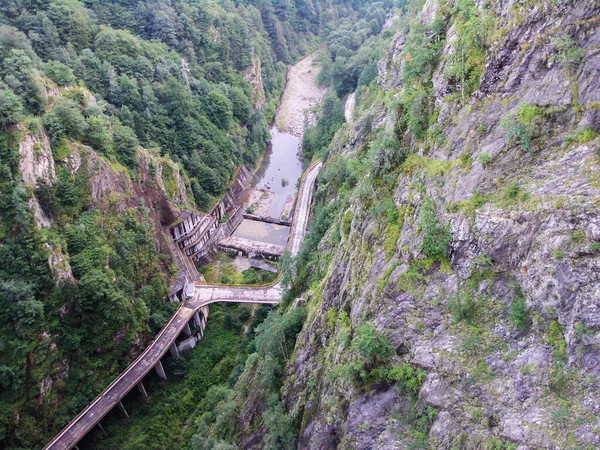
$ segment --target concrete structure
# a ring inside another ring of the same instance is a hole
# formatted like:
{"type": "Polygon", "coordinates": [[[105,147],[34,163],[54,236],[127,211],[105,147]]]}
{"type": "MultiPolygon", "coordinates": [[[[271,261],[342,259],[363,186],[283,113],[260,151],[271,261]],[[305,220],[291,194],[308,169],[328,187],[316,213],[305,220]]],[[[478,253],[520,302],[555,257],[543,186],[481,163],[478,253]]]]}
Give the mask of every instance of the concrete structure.
{"type": "Polygon", "coordinates": [[[264,261],[253,259],[249,259],[249,262],[250,266],[259,269],[267,271],[273,273],[277,273],[278,271],[277,267],[264,261]]]}
{"type": "Polygon", "coordinates": [[[252,258],[257,257],[262,257],[271,260],[277,260],[283,253],[286,247],[279,245],[266,243],[233,236],[222,238],[218,243],[218,248],[227,251],[231,251],[241,252],[243,256],[247,256],[252,258]]]}
{"type": "Polygon", "coordinates": [[[287,221],[270,217],[262,216],[251,214],[244,213],[243,216],[245,219],[264,222],[269,223],[285,226],[291,226],[291,221],[287,221]]]}
{"type": "MultiPolygon", "coordinates": [[[[190,323],[203,334],[208,314],[208,305],[217,302],[226,302],[264,304],[275,304],[280,302],[282,293],[279,277],[272,285],[258,287],[196,284],[194,296],[183,303],[153,341],[123,373],[116,379],[89,405],[76,417],[49,443],[43,448],[47,450],[67,450],[72,448],[96,425],[101,427],[100,420],[113,408],[118,405],[128,392],[137,386],[146,393],[141,383],[143,378],[154,368],[159,376],[165,380],[167,376],[160,359],[172,348],[180,334],[186,329],[190,329],[190,323]]],[[[309,167],[303,176],[299,190],[297,206],[288,241],[288,247],[293,256],[300,250],[300,244],[306,233],[313,187],[322,163],[318,162],[309,167]]],[[[192,345],[187,338],[185,346],[192,345]]],[[[189,264],[189,258],[183,258],[187,264],[189,264]]],[[[181,351],[181,344],[176,349],[181,351]]]]}

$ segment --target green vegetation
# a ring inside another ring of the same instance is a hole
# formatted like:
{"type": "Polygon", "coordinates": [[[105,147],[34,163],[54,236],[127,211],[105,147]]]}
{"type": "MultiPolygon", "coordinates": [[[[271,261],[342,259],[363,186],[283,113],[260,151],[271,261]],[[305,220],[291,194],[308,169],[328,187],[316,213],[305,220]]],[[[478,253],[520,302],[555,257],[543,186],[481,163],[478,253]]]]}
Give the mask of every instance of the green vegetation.
{"type": "MultiPolygon", "coordinates": [[[[17,0],[0,6],[0,65],[2,76],[0,80],[1,126],[17,123],[23,112],[41,116],[46,108],[44,76],[60,87],[62,98],[48,98],[56,107],[44,117],[56,147],[64,139],[82,140],[101,152],[116,158],[129,168],[136,170],[138,143],[148,148],[158,146],[184,167],[190,179],[194,197],[199,207],[206,208],[227,189],[237,165],[255,166],[270,137],[266,126],[285,82],[286,64],[302,56],[317,39],[326,37],[338,11],[343,11],[343,24],[360,24],[357,32],[377,23],[370,33],[378,34],[390,5],[379,4],[370,11],[353,12],[363,5],[335,4],[327,14],[321,14],[321,1],[308,0],[299,9],[272,1],[223,5],[213,0],[201,4],[182,0],[166,3],[124,1],[116,5],[100,2],[84,2],[76,0],[54,0],[34,3],[17,0]],[[262,110],[253,110],[252,104],[259,99],[258,87],[247,81],[245,74],[260,69],[266,103],[262,110]],[[92,105],[88,91],[95,96],[97,103],[92,105]],[[112,150],[105,144],[113,140],[112,150]]],[[[365,50],[364,54],[374,61],[373,56],[365,50]]],[[[363,59],[354,63],[362,68],[363,59]]]]}
{"type": "Polygon", "coordinates": [[[437,260],[441,260],[447,255],[448,249],[452,236],[448,227],[440,225],[438,220],[435,214],[434,205],[431,199],[427,198],[423,204],[421,212],[421,226],[423,233],[423,242],[421,251],[429,257],[437,260]]]}
{"type": "MultiPolygon", "coordinates": [[[[243,370],[249,355],[254,352],[255,330],[267,315],[270,307],[262,306],[251,312],[252,306],[216,304],[210,308],[210,324],[207,328],[200,344],[191,352],[186,352],[179,358],[167,358],[164,363],[169,380],[163,381],[155,377],[148,377],[144,382],[149,398],[134,395],[127,398],[126,407],[131,419],[125,423],[117,416],[110,417],[104,424],[110,437],[104,438],[100,432],[92,432],[86,439],[86,448],[130,450],[144,448],[189,448],[192,440],[192,448],[202,448],[210,442],[205,424],[217,419],[221,423],[231,420],[233,415],[238,413],[232,402],[232,389],[243,370]],[[244,338],[243,326],[248,326],[249,334],[244,338]]],[[[232,427],[221,438],[226,440],[235,432],[237,424],[232,420],[232,427]]]]}
{"type": "Polygon", "coordinates": [[[382,55],[382,40],[378,36],[386,20],[386,12],[392,7],[392,2],[386,1],[366,5],[367,14],[357,21],[349,18],[342,19],[335,30],[331,32],[327,38],[327,52],[322,61],[322,70],[319,76],[319,82],[323,84],[331,84],[339,98],[343,98],[347,94],[353,92],[357,87],[368,86],[377,74],[377,63],[382,55]]]}
{"type": "Polygon", "coordinates": [[[478,159],[480,163],[481,163],[483,167],[487,167],[492,161],[492,156],[485,152],[483,152],[478,155],[478,159]]]}
{"type": "Polygon", "coordinates": [[[525,298],[520,295],[515,298],[511,304],[509,318],[512,324],[516,327],[520,329],[525,329],[529,324],[528,312],[525,298]]]}
{"type": "Polygon", "coordinates": [[[460,92],[463,102],[479,85],[479,81],[483,72],[487,41],[494,22],[493,16],[485,5],[481,8],[476,7],[474,0],[461,0],[456,2],[451,12],[455,19],[455,25],[457,38],[452,44],[454,50],[449,56],[444,75],[448,81],[450,89],[454,92],[460,92]]]}
{"type": "Polygon", "coordinates": [[[580,63],[583,57],[583,52],[579,45],[574,41],[572,37],[567,35],[563,38],[554,37],[549,40],[556,53],[550,57],[551,61],[557,61],[564,69],[572,70],[576,68],[580,63]]]}
{"type": "Polygon", "coordinates": [[[463,321],[470,325],[472,325],[475,317],[477,305],[470,293],[462,292],[456,298],[450,302],[450,306],[455,324],[463,321]]]}
{"type": "Polygon", "coordinates": [[[345,121],[344,117],[344,113],[341,102],[335,94],[328,94],[323,100],[321,108],[316,125],[305,130],[302,144],[303,150],[302,155],[305,160],[310,161],[314,155],[320,158],[326,157],[327,148],[335,133],[345,121]]]}
{"type": "MultiPolygon", "coordinates": [[[[239,165],[255,166],[269,141],[268,125],[285,82],[286,67],[325,37],[340,18],[349,23],[380,22],[391,3],[369,8],[360,3],[304,1],[301,6],[268,0],[241,4],[179,0],[167,2],[51,0],[38,2],[16,0],[0,4],[0,167],[0,379],[0,448],[37,448],[75,415],[131,361],[131,348],[139,349],[159,330],[177,306],[166,302],[167,279],[177,271],[168,255],[157,253],[155,228],[143,197],[135,199],[114,191],[92,209],[92,176],[105,163],[126,183],[142,180],[140,146],[151,149],[150,173],[154,178],[160,171],[169,198],[175,198],[180,176],[190,186],[196,206],[206,209],[224,193],[239,165]],[[49,133],[57,180],[39,180],[35,186],[27,187],[20,181],[18,145],[26,132],[36,139],[35,156],[42,154],[45,131],[49,133]],[[37,229],[28,203],[33,195],[53,225],[37,229]],[[259,72],[264,86],[254,85],[247,79],[259,72]],[[100,157],[96,164],[89,164],[93,154],[84,146],[90,146],[100,157]],[[47,392],[40,394],[40,386],[49,386],[47,392]]],[[[333,220],[334,210],[323,212],[300,259],[305,262],[312,258],[319,240],[333,220]]],[[[332,99],[324,129],[329,140],[344,118],[338,98],[332,99]]],[[[275,276],[252,269],[219,281],[253,283],[270,282],[275,276]]],[[[141,447],[163,448],[171,438],[152,440],[169,427],[159,418],[141,447]]],[[[359,76],[365,84],[374,76],[372,68],[359,76]]],[[[268,426],[277,430],[280,416],[272,415],[268,426]]],[[[363,57],[376,58],[363,50],[363,57]]]]}
{"type": "Polygon", "coordinates": [[[211,262],[203,266],[199,267],[199,271],[209,283],[238,284],[236,285],[249,284],[266,284],[275,280],[278,274],[254,268],[240,269],[235,265],[235,259],[238,255],[234,252],[218,252],[211,262]]]}
{"type": "Polygon", "coordinates": [[[506,138],[510,145],[521,145],[524,149],[529,151],[531,148],[532,140],[539,132],[539,128],[544,112],[540,107],[524,103],[519,108],[515,114],[508,113],[501,119],[501,126],[506,129],[507,133],[506,138]]]}
{"type": "Polygon", "coordinates": [[[396,353],[388,338],[384,333],[377,331],[373,324],[367,322],[360,324],[356,329],[350,347],[354,356],[348,363],[336,366],[331,375],[333,377],[341,376],[348,381],[355,383],[361,387],[368,387],[370,384],[385,380],[389,383],[395,383],[399,391],[411,396],[416,397],[426,374],[424,370],[414,368],[406,363],[390,366],[389,362],[396,353]]]}

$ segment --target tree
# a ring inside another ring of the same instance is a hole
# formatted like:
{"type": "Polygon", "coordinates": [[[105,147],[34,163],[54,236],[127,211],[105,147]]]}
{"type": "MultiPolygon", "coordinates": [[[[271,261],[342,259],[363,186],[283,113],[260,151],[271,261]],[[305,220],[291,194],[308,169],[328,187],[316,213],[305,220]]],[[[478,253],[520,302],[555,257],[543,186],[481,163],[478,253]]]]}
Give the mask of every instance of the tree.
{"type": "Polygon", "coordinates": [[[428,197],[423,206],[421,213],[421,225],[424,235],[421,251],[431,258],[440,260],[446,256],[448,252],[449,244],[452,238],[450,231],[447,227],[440,225],[435,213],[433,202],[428,197]]]}
{"type": "Polygon", "coordinates": [[[47,76],[53,81],[57,84],[61,86],[66,86],[73,83],[75,81],[75,77],[71,68],[57,61],[49,61],[48,63],[44,64],[43,69],[47,76]]]}
{"type": "Polygon", "coordinates": [[[211,121],[222,129],[228,129],[233,117],[232,107],[233,108],[232,102],[221,92],[214,90],[208,93],[206,101],[206,108],[211,121]]]}
{"type": "Polygon", "coordinates": [[[65,98],[61,98],[51,113],[48,113],[55,115],[58,119],[66,136],[75,139],[81,139],[87,129],[87,123],[83,115],[80,107],[73,101],[65,98]]]}
{"type": "Polygon", "coordinates": [[[134,168],[138,166],[138,151],[139,143],[135,134],[131,128],[122,125],[118,120],[114,120],[112,125],[113,129],[113,144],[118,158],[122,160],[124,164],[131,168],[134,168]]]}
{"type": "Polygon", "coordinates": [[[92,115],[87,120],[87,130],[84,142],[100,152],[107,154],[113,153],[112,138],[107,125],[105,117],[101,115],[92,115]]]}
{"type": "Polygon", "coordinates": [[[12,91],[4,89],[5,90],[0,90],[0,123],[3,127],[17,123],[18,123],[22,116],[23,107],[19,99],[12,91]]]}

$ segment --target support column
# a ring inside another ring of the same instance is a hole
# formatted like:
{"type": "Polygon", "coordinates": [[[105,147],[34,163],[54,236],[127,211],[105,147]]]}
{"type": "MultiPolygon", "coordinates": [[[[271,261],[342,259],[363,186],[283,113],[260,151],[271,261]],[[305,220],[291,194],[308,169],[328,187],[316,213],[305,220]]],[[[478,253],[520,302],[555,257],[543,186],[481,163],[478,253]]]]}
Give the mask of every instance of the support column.
{"type": "Polygon", "coordinates": [[[108,435],[102,426],[100,422],[98,422],[97,425],[104,435],[106,437],[108,437],[108,435]]]}
{"type": "Polygon", "coordinates": [[[170,352],[173,357],[179,357],[180,355],[178,348],[176,343],[175,342],[171,345],[170,350],[170,352]]]}
{"type": "Polygon", "coordinates": [[[123,414],[126,418],[129,418],[129,416],[123,404],[122,405],[122,401],[119,401],[118,403],[118,407],[119,409],[123,414]]]}
{"type": "Polygon", "coordinates": [[[187,336],[191,336],[191,330],[188,322],[183,329],[183,331],[187,336]]]}
{"type": "Polygon", "coordinates": [[[201,319],[198,311],[196,311],[193,316],[194,324],[196,328],[199,328],[201,325],[201,319]]]}
{"type": "Polygon", "coordinates": [[[80,450],[78,446],[76,444],[74,447],[75,450],[80,450]]]}
{"type": "Polygon", "coordinates": [[[143,397],[148,397],[148,395],[142,382],[141,380],[137,385],[138,390],[145,396],[143,397]]]}
{"type": "Polygon", "coordinates": [[[167,380],[167,377],[161,362],[160,359],[154,367],[155,370],[158,376],[164,380],[167,380]]]}

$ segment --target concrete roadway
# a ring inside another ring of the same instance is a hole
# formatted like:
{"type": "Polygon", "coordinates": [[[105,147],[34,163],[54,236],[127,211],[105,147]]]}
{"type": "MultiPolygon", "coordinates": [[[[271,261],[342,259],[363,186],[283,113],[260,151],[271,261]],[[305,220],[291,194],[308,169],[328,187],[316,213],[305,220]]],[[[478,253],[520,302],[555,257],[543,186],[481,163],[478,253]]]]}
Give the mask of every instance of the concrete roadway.
{"type": "MultiPolygon", "coordinates": [[[[132,389],[157,365],[191,319],[194,313],[202,307],[215,302],[227,302],[261,304],[278,304],[282,295],[279,277],[273,285],[260,287],[213,285],[197,284],[194,296],[182,304],[170,320],[143,353],[89,405],[74,419],[49,443],[45,446],[43,450],[67,450],[72,448],[132,389]]],[[[322,163],[318,162],[309,167],[303,176],[299,190],[295,214],[288,243],[288,247],[293,256],[300,251],[300,245],[306,233],[314,184],[322,163]]],[[[188,258],[184,257],[187,266],[191,265],[188,258]]]]}

